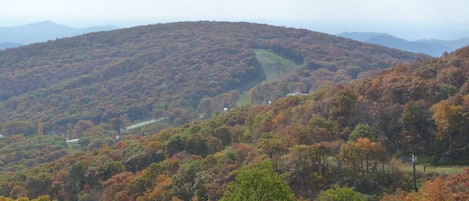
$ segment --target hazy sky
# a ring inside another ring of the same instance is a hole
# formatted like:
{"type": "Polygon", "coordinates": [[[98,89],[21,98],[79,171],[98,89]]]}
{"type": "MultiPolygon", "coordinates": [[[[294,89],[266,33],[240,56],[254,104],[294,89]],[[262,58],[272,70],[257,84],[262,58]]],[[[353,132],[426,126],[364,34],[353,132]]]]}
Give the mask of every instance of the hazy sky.
{"type": "Polygon", "coordinates": [[[210,20],[223,21],[242,21],[259,22],[290,27],[299,27],[329,33],[339,33],[345,31],[358,31],[385,32],[408,39],[433,38],[451,39],[462,37],[469,37],[469,0],[277,0],[157,0],[2,0],[0,8],[0,27],[11,26],[16,26],[38,21],[49,20],[70,26],[81,27],[100,25],[112,25],[125,27],[143,24],[178,21],[210,20]]]}

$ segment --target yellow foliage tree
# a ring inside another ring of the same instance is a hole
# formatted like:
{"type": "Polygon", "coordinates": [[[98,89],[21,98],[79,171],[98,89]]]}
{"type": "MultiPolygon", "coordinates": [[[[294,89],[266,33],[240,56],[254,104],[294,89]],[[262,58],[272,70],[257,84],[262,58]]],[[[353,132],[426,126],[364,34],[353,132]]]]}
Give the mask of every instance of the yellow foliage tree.
{"type": "Polygon", "coordinates": [[[463,110],[463,107],[459,105],[451,105],[445,100],[438,102],[431,107],[433,114],[432,118],[433,118],[437,126],[438,134],[437,136],[439,140],[444,140],[448,147],[447,152],[451,153],[457,143],[455,142],[464,142],[463,138],[465,131],[466,116],[463,110]]]}
{"type": "Polygon", "coordinates": [[[144,194],[144,195],[137,198],[137,201],[152,200],[169,200],[171,199],[171,195],[169,189],[169,188],[172,183],[172,178],[166,174],[162,174],[158,176],[158,177],[154,187],[152,191],[144,194]]]}

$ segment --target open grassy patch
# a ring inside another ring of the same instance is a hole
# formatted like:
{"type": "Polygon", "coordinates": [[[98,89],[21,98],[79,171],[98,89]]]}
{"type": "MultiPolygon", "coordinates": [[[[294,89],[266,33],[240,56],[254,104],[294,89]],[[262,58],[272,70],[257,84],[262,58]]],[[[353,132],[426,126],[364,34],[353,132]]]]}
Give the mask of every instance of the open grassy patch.
{"type": "Polygon", "coordinates": [[[263,69],[266,77],[265,83],[269,83],[277,80],[281,78],[284,74],[292,72],[303,67],[303,65],[297,64],[291,60],[281,56],[271,51],[263,49],[256,49],[255,52],[257,60],[261,63],[263,69]]]}
{"type": "MultiPolygon", "coordinates": [[[[419,164],[420,165],[416,165],[416,169],[417,173],[422,174],[429,174],[448,175],[461,173],[463,172],[465,168],[469,168],[469,167],[465,166],[428,166],[424,167],[423,165],[419,164]]],[[[413,168],[411,164],[403,164],[398,168],[405,173],[411,173],[413,172],[413,168]]]]}
{"type": "MultiPolygon", "coordinates": [[[[261,83],[270,83],[276,81],[286,74],[305,67],[303,65],[297,64],[293,61],[289,59],[279,55],[271,51],[262,49],[255,50],[256,57],[259,62],[262,66],[265,75],[265,79],[258,82],[261,83]]],[[[243,91],[235,105],[244,105],[248,104],[248,95],[249,89],[243,91]]]]}

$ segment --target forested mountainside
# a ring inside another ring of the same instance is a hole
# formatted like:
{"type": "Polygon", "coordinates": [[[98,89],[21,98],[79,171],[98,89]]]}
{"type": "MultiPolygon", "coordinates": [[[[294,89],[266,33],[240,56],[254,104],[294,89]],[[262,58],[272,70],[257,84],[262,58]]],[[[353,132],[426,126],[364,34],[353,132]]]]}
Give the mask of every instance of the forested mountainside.
{"type": "MultiPolygon", "coordinates": [[[[118,117],[124,119],[127,124],[134,122],[163,117],[172,125],[178,125],[197,118],[202,114],[208,116],[215,111],[220,111],[225,107],[233,107],[240,96],[247,90],[266,78],[263,66],[259,61],[259,51],[282,59],[301,67],[289,86],[285,86],[274,96],[269,98],[277,98],[297,90],[306,93],[321,84],[338,82],[355,78],[365,72],[390,67],[400,62],[411,62],[422,56],[305,30],[246,23],[204,22],[183,22],[177,23],[151,25],[105,32],[94,33],[11,49],[0,52],[0,118],[3,122],[10,121],[32,121],[35,126],[39,121],[43,126],[44,133],[66,133],[80,120],[89,120],[96,124],[118,117]]],[[[289,66],[272,65],[278,73],[289,72],[289,66]]],[[[252,92],[252,102],[256,102],[265,97],[252,92]]]]}
{"type": "Polygon", "coordinates": [[[129,132],[116,140],[116,124],[106,122],[96,125],[89,121],[81,121],[73,132],[80,133],[80,142],[73,146],[69,146],[49,135],[37,135],[30,138],[20,134],[7,136],[1,141],[0,196],[66,200],[312,200],[331,200],[330,196],[352,196],[359,200],[425,200],[436,197],[440,200],[466,200],[469,196],[469,170],[451,175],[418,171],[419,192],[405,193],[413,189],[412,172],[402,169],[411,154],[417,155],[420,164],[432,165],[445,164],[457,164],[467,166],[469,153],[467,153],[469,113],[469,48],[464,48],[438,59],[429,59],[410,64],[401,64],[370,77],[326,87],[306,95],[300,94],[281,98],[268,105],[247,105],[213,115],[213,117],[166,129],[147,135],[151,128],[129,132]],[[40,147],[41,152],[33,147],[40,147]]]}

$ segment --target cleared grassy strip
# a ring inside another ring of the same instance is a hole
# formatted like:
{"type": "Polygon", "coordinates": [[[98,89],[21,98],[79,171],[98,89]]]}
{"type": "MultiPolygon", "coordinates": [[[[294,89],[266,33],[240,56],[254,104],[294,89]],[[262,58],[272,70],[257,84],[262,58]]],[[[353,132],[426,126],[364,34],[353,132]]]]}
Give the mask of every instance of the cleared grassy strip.
{"type": "MultiPolygon", "coordinates": [[[[263,49],[256,49],[255,52],[257,60],[261,63],[266,79],[258,83],[270,83],[275,81],[281,78],[284,74],[292,72],[299,69],[303,67],[303,65],[297,64],[294,62],[271,51],[263,49]]],[[[244,105],[248,104],[248,95],[249,89],[242,92],[239,99],[235,105],[244,105]]]]}
{"type": "Polygon", "coordinates": [[[270,51],[263,49],[256,49],[255,52],[257,60],[262,64],[263,69],[265,73],[266,79],[263,83],[269,83],[277,80],[281,78],[284,74],[292,72],[303,67],[303,65],[296,64],[293,61],[279,55],[271,51],[270,51]]]}
{"type": "MultiPolygon", "coordinates": [[[[468,166],[426,166],[424,172],[424,166],[420,164],[416,165],[416,169],[417,173],[422,174],[429,174],[448,175],[461,173],[465,170],[463,169],[469,168],[468,166]]],[[[403,164],[399,166],[400,170],[405,173],[411,173],[413,172],[413,168],[411,164],[403,164]]]]}
{"type": "Polygon", "coordinates": [[[247,105],[249,103],[248,98],[248,91],[243,91],[236,103],[236,105],[240,106],[243,105],[247,105]]]}

